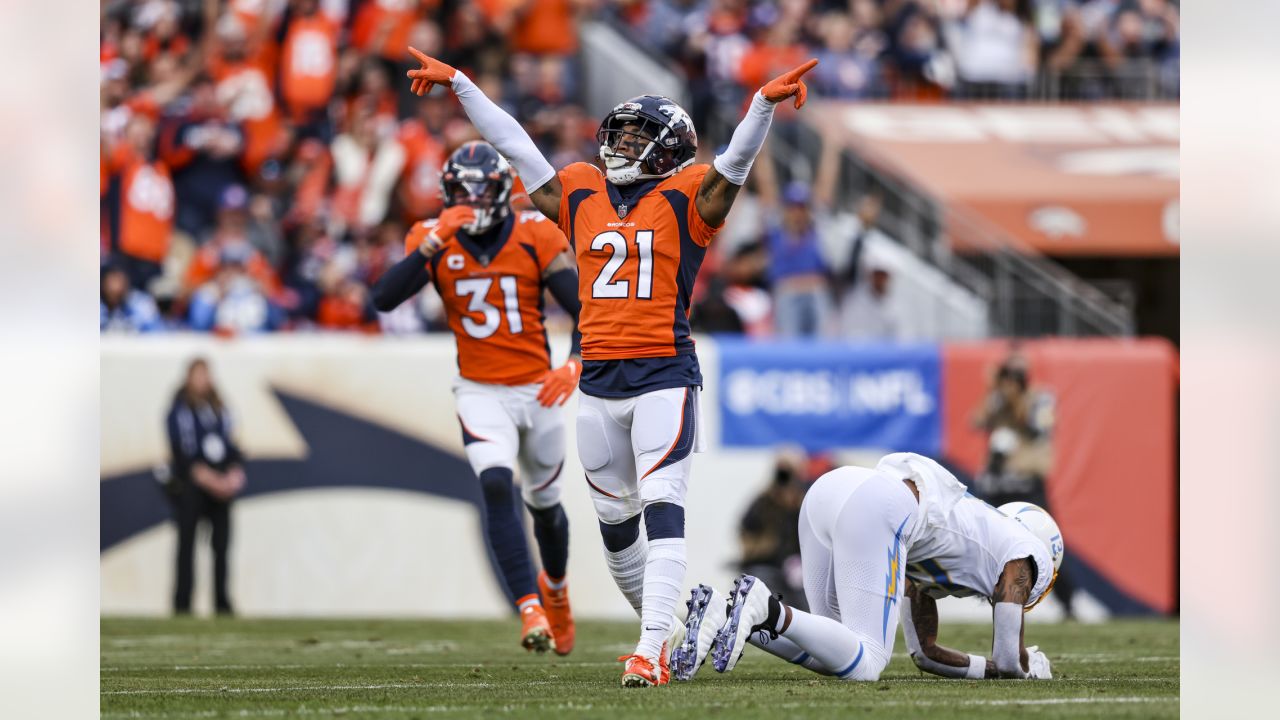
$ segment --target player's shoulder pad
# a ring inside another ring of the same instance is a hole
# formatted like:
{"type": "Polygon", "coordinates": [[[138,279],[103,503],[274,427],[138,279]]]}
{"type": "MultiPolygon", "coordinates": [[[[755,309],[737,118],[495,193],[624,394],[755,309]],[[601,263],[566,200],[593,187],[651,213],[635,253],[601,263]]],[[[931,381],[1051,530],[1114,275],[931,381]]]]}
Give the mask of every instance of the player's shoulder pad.
{"type": "Polygon", "coordinates": [[[602,170],[594,164],[586,162],[576,162],[567,166],[558,173],[562,184],[595,183],[603,180],[605,176],[602,170]]]}

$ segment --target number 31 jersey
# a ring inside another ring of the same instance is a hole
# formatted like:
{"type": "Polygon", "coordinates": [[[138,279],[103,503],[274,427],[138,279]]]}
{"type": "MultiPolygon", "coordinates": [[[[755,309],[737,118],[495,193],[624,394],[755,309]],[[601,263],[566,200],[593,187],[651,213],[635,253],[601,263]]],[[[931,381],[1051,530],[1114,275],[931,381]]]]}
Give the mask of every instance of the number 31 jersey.
{"type": "Polygon", "coordinates": [[[662,180],[624,188],[632,196],[629,203],[594,164],[574,163],[558,173],[563,187],[558,222],[575,251],[579,274],[580,317],[578,326],[582,336],[582,356],[585,361],[598,361],[671,357],[695,353],[689,325],[690,295],[707,247],[716,231],[699,216],[693,199],[710,166],[692,165],[662,180]]]}
{"type": "MultiPolygon", "coordinates": [[[[564,235],[541,214],[534,212],[512,212],[499,228],[497,238],[490,246],[481,246],[463,231],[444,244],[428,263],[431,277],[443,301],[449,325],[456,339],[460,376],[469,380],[486,384],[517,385],[537,382],[552,365],[543,320],[543,274],[554,257],[569,249],[564,235]]],[[[414,223],[405,240],[406,254],[415,252],[437,220],[431,219],[414,223]]]]}

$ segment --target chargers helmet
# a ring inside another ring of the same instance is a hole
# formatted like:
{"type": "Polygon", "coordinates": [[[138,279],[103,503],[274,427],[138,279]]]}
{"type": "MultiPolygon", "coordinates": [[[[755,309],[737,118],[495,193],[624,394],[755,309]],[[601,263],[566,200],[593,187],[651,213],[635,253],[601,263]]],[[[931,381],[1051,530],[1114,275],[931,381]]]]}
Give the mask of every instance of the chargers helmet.
{"type": "Polygon", "coordinates": [[[1025,527],[1046,546],[1052,559],[1055,575],[1060,568],[1064,559],[1065,547],[1061,532],[1056,522],[1042,507],[1026,502],[1010,502],[996,508],[1003,514],[1017,521],[1025,527]]]}
{"type": "Polygon", "coordinates": [[[600,144],[600,157],[605,165],[607,179],[618,185],[626,185],[642,179],[654,179],[668,177],[691,163],[697,151],[697,136],[691,118],[682,107],[667,97],[655,95],[642,95],[618,104],[604,119],[597,132],[597,140],[600,144]]]}
{"type": "Polygon", "coordinates": [[[513,175],[506,159],[500,155],[492,145],[481,141],[472,141],[464,144],[452,153],[446,161],[441,171],[441,186],[444,207],[464,205],[475,209],[475,221],[462,228],[469,234],[482,233],[506,218],[510,212],[509,200],[513,185],[513,175]]]}

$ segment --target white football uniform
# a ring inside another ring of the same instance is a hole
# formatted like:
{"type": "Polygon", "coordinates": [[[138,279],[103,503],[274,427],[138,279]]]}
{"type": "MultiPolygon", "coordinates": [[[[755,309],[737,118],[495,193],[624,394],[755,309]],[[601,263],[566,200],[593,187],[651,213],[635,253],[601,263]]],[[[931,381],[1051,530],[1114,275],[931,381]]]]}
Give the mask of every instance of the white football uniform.
{"type": "Polygon", "coordinates": [[[650,503],[663,502],[684,506],[692,462],[692,453],[702,452],[699,410],[699,391],[695,388],[669,388],[626,398],[602,398],[584,394],[580,396],[577,423],[578,451],[599,519],[606,524],[616,524],[636,516],[650,503]]]}
{"type": "Polygon", "coordinates": [[[1009,561],[1031,557],[1038,573],[1027,606],[1033,605],[1048,588],[1054,572],[1052,560],[1046,547],[1021,524],[999,512],[996,508],[970,495],[965,495],[952,509],[946,524],[940,527],[931,527],[913,542],[907,554],[907,576],[925,592],[935,598],[950,596],[965,597],[975,595],[990,598],[1001,573],[1009,561]]]}
{"type": "Polygon", "coordinates": [[[494,467],[519,468],[524,501],[533,508],[549,508],[559,502],[561,493],[559,479],[563,465],[565,449],[562,407],[543,407],[536,398],[541,385],[537,383],[511,386],[481,383],[458,377],[453,384],[459,421],[462,427],[465,452],[477,477],[483,470],[494,467]]]}
{"type": "MultiPolygon", "coordinates": [[[[884,457],[875,469],[843,466],[816,479],[802,503],[799,531],[805,590],[811,613],[837,621],[854,634],[858,648],[856,659],[844,666],[831,666],[825,670],[844,679],[876,680],[891,658],[907,572],[937,593],[990,595],[1007,561],[1028,556],[1035,561],[1038,573],[1032,595],[1032,602],[1048,589],[1054,571],[1048,550],[1023,526],[967,493],[965,486],[933,460],[909,453],[899,453],[884,457]],[[919,492],[919,500],[903,480],[911,479],[919,492]]],[[[809,656],[790,643],[773,641],[765,648],[770,652],[802,665],[809,656]]]]}

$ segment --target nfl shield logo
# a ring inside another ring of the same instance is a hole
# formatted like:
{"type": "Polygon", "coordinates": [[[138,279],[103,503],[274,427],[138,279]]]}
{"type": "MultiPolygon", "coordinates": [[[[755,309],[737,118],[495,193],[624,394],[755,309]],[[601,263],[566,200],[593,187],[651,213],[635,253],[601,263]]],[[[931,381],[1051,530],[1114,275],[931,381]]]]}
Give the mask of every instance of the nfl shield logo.
{"type": "Polygon", "coordinates": [[[625,217],[629,211],[629,206],[626,204],[619,204],[616,208],[617,214],[620,219],[625,218],[625,217]]]}

